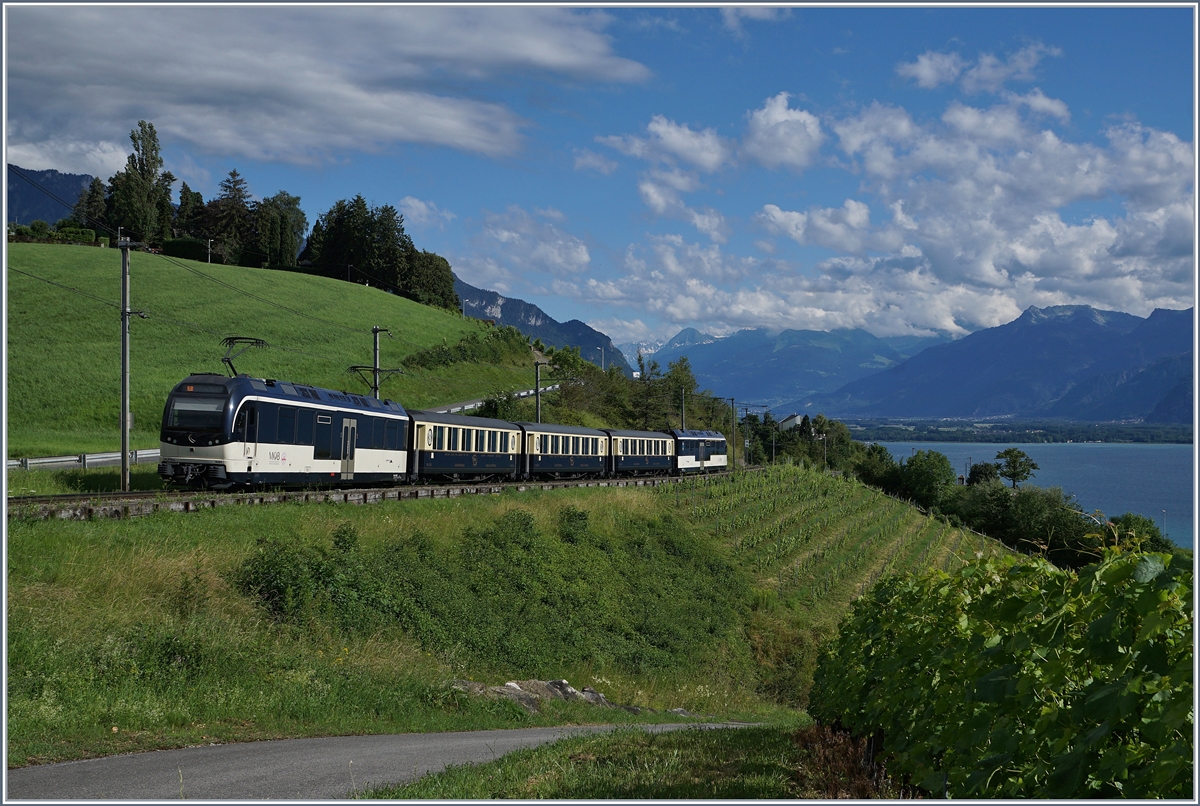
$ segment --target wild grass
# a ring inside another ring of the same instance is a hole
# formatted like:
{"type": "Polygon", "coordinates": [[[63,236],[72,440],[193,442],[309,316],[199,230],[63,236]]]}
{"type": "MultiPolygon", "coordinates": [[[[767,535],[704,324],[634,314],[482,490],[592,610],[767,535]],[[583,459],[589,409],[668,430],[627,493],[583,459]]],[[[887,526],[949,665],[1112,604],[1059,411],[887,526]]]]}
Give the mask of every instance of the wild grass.
{"type": "MultiPolygon", "coordinates": [[[[131,307],[148,315],[131,321],[131,407],[134,415],[133,448],[156,448],[164,401],[171,387],[192,371],[223,372],[221,339],[234,334],[266,340],[268,349],[251,349],[234,362],[239,371],[261,377],[289,379],[329,388],[367,390],[360,378],[347,372],[348,366],[370,364],[372,356],[371,326],[389,327],[396,338],[380,337],[381,366],[397,368],[406,356],[428,347],[455,342],[487,325],[360,285],[294,273],[171,260],[147,253],[131,254],[131,307]],[[269,305],[185,270],[180,263],[294,312],[269,305]]],[[[8,450],[11,457],[119,450],[120,362],[120,251],[37,244],[10,244],[8,278],[8,450]],[[59,284],[52,286],[26,274],[59,284]]],[[[381,393],[412,409],[483,396],[493,391],[529,388],[533,382],[528,363],[513,360],[501,365],[454,365],[428,369],[409,369],[385,382],[381,393]]]]}
{"type": "Polygon", "coordinates": [[[522,799],[701,799],[714,800],[894,798],[905,795],[879,771],[862,764],[864,749],[862,742],[810,724],[805,727],[775,725],[755,727],[683,730],[652,734],[633,727],[597,736],[575,737],[546,746],[518,751],[486,764],[457,766],[406,785],[382,788],[364,794],[363,798],[465,800],[505,798],[522,799]]]}
{"type": "Polygon", "coordinates": [[[977,540],[852,482],[791,466],[725,480],[688,481],[676,487],[586,488],[388,502],[370,505],[288,504],[157,514],[125,521],[39,521],[10,518],[8,536],[9,766],[211,741],[350,733],[443,730],[612,720],[614,712],[563,703],[531,716],[513,705],[468,697],[450,687],[454,679],[471,678],[495,685],[517,678],[566,679],[578,688],[590,684],[614,702],[659,709],[683,708],[711,719],[776,720],[805,706],[819,647],[860,589],[877,573],[944,565],[972,552],[977,540]],[[828,574],[837,578],[819,595],[813,589],[828,574]],[[821,558],[793,575],[805,557],[821,558]]]}

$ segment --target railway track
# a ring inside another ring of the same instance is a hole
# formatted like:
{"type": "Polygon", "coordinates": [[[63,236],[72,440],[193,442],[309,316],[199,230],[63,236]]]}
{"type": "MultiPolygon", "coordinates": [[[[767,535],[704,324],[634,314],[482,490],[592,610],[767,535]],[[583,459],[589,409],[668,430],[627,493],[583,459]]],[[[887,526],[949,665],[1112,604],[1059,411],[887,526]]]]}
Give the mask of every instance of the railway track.
{"type": "MultiPolygon", "coordinates": [[[[512,481],[442,485],[407,485],[350,489],[313,489],[236,492],[190,491],[106,492],[76,494],[10,497],[7,503],[7,517],[37,520],[52,519],[77,520],[130,518],[161,512],[190,512],[228,506],[249,506],[278,503],[339,503],[360,505],[397,500],[499,494],[506,490],[550,490],[563,488],[657,486],[705,476],[673,477],[667,475],[641,478],[512,481]]],[[[710,474],[707,479],[727,475],[729,471],[710,474]]]]}

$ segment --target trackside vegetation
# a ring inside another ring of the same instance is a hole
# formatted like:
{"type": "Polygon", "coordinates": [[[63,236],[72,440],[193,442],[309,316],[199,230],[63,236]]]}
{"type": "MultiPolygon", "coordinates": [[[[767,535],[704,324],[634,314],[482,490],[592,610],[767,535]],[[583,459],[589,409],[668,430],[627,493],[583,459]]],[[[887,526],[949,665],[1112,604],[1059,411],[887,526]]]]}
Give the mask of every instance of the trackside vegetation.
{"type": "Polygon", "coordinates": [[[1193,792],[1193,571],[1188,556],[1108,550],[1100,562],[1074,571],[1062,570],[1039,558],[996,558],[969,563],[953,572],[889,578],[859,600],[820,660],[810,710],[819,720],[877,738],[891,773],[906,777],[929,792],[957,797],[1052,798],[1074,797],[1189,798],[1193,792]]]}
{"type": "Polygon", "coordinates": [[[949,527],[858,483],[795,466],[664,487],[589,488],[389,502],[367,506],[285,505],[160,514],[126,521],[52,522],[9,520],[8,682],[10,766],[197,743],[293,736],[445,730],[614,720],[679,719],[660,712],[679,707],[708,718],[738,718],[796,727],[797,708],[805,706],[819,649],[860,591],[890,569],[954,568],[977,553],[1003,553],[999,543],[949,527]],[[472,678],[492,685],[524,677],[568,679],[576,687],[592,685],[614,702],[659,710],[639,716],[562,702],[530,715],[513,704],[472,697],[453,689],[452,680],[472,678]]]}

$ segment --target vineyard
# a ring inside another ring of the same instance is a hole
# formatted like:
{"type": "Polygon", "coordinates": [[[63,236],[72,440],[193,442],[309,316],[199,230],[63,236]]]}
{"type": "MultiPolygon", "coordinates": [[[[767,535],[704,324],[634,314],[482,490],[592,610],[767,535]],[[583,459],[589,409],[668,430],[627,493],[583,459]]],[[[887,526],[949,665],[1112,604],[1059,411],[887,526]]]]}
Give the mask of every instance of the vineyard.
{"type": "Polygon", "coordinates": [[[807,624],[836,624],[852,602],[886,574],[933,569],[954,570],[970,559],[1008,554],[1008,550],[995,540],[946,524],[855,480],[833,476],[788,465],[776,465],[757,472],[735,474],[718,481],[693,479],[671,488],[660,488],[659,495],[673,498],[676,510],[695,524],[709,528],[730,551],[730,560],[753,573],[760,591],[792,611],[803,611],[807,624]]]}

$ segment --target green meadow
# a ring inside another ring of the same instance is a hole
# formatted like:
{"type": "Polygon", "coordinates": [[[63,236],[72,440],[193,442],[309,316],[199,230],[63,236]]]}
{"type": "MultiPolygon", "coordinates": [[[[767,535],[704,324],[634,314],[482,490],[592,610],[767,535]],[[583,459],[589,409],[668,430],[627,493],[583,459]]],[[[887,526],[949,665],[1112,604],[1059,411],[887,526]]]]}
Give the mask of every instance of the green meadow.
{"type": "MultiPolygon", "coordinates": [[[[372,326],[388,327],[395,338],[380,334],[381,367],[396,368],[411,353],[485,331],[486,324],[360,285],[295,273],[207,264],[133,251],[130,260],[131,308],[146,315],[132,318],[130,358],[134,448],[156,448],[164,401],[171,387],[191,372],[225,372],[223,338],[233,335],[260,338],[270,346],[250,349],[234,361],[237,371],[259,377],[288,379],[329,388],[366,392],[368,388],[348,367],[373,363],[372,326]]],[[[9,243],[8,286],[8,454],[9,458],[119,450],[121,257],[119,250],[54,245],[9,243]]],[[[414,409],[533,386],[532,365],[515,359],[501,365],[463,364],[409,370],[382,383],[382,394],[414,409]]]]}

